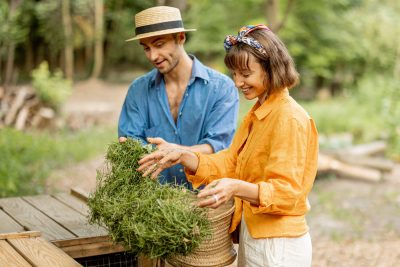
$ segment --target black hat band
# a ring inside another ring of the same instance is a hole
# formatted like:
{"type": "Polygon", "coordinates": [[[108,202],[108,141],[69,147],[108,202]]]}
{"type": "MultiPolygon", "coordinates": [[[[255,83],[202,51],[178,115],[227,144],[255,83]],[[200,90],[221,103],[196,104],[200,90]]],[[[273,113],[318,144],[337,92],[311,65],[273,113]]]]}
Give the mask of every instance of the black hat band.
{"type": "Polygon", "coordinates": [[[176,20],[178,21],[171,21],[154,24],[137,27],[135,31],[136,35],[140,34],[144,34],[146,33],[159,31],[177,28],[183,28],[183,24],[181,20],[176,20]]]}

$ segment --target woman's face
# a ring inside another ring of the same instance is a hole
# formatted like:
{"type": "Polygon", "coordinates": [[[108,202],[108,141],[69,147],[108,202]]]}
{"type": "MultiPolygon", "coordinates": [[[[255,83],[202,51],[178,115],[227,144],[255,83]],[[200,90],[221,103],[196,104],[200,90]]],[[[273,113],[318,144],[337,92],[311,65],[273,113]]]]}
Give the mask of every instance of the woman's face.
{"type": "Polygon", "coordinates": [[[237,69],[233,70],[233,79],[237,88],[243,93],[246,99],[251,100],[257,97],[261,105],[267,97],[267,88],[264,82],[266,75],[261,65],[257,62],[255,57],[249,53],[249,62],[247,70],[239,70],[237,69]]]}

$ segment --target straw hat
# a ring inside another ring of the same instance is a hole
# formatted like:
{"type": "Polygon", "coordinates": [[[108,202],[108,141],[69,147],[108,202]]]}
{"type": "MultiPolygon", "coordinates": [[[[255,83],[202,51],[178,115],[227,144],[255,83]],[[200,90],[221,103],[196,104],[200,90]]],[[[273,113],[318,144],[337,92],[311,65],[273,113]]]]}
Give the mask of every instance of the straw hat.
{"type": "Polygon", "coordinates": [[[136,14],[135,19],[135,32],[136,36],[125,41],[130,41],[149,37],[167,34],[181,32],[194,31],[197,29],[184,29],[182,20],[181,15],[179,9],[173,7],[165,6],[156,6],[142,11],[136,14]]]}

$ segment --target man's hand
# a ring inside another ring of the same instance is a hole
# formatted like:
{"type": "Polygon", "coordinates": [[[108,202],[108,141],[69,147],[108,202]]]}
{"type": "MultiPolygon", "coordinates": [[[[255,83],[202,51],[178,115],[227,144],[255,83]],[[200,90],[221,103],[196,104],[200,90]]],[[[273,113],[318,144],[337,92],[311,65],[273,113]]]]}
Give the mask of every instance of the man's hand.
{"type": "Polygon", "coordinates": [[[158,137],[152,138],[148,137],[147,140],[150,144],[152,144],[156,145],[159,150],[167,150],[181,148],[179,145],[173,143],[169,143],[163,139],[164,138],[158,137]]]}
{"type": "Polygon", "coordinates": [[[128,139],[125,137],[119,137],[118,141],[120,142],[118,143],[122,143],[126,141],[128,139]]]}

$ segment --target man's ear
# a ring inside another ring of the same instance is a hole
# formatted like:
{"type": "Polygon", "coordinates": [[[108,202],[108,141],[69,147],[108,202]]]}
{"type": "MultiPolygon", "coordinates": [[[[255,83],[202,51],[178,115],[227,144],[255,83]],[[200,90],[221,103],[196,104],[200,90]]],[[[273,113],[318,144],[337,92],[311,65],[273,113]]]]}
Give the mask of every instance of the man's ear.
{"type": "Polygon", "coordinates": [[[178,43],[180,44],[184,44],[186,40],[186,36],[185,32],[179,32],[177,38],[178,43]]]}

